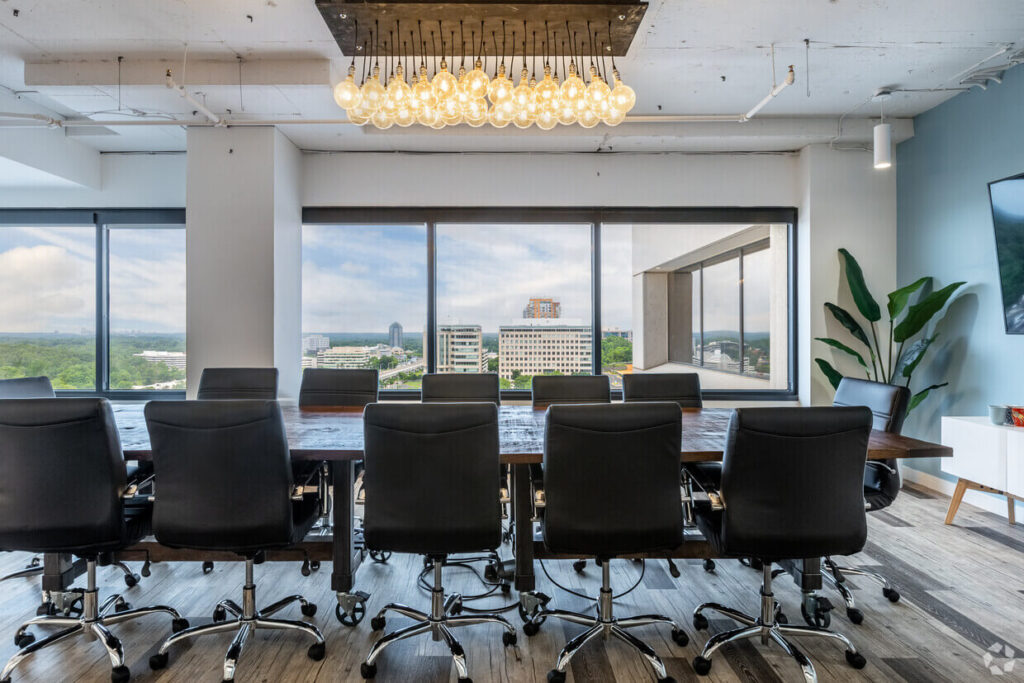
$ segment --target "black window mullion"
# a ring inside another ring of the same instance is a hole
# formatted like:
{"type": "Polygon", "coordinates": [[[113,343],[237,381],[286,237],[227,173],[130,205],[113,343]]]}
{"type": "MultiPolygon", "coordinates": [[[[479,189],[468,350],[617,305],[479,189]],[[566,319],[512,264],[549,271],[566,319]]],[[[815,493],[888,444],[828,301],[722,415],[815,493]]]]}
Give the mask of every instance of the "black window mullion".
{"type": "Polygon", "coordinates": [[[599,376],[602,372],[602,342],[601,319],[601,223],[595,220],[591,225],[591,239],[592,261],[591,265],[592,295],[592,374],[599,376]]]}
{"type": "Polygon", "coordinates": [[[739,374],[743,376],[744,370],[745,332],[744,323],[744,275],[743,252],[741,249],[738,258],[738,270],[739,274],[738,283],[739,309],[739,348],[738,350],[739,374]]]}
{"type": "Polygon", "coordinates": [[[426,329],[424,333],[427,338],[423,339],[423,350],[427,373],[434,373],[436,369],[436,342],[437,338],[436,319],[436,229],[435,222],[431,220],[426,223],[427,237],[426,253],[427,261],[427,320],[426,329]]]}
{"type": "Polygon", "coordinates": [[[95,310],[96,316],[95,342],[96,348],[95,390],[102,395],[109,391],[109,234],[107,226],[102,223],[98,214],[93,214],[96,233],[96,254],[95,258],[96,272],[95,310]]]}

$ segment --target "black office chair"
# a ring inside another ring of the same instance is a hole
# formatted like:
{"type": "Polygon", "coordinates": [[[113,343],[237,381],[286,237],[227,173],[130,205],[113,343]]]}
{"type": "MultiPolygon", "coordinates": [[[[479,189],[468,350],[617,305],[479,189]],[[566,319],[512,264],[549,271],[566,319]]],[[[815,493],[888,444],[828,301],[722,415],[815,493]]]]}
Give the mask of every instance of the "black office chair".
{"type": "Polygon", "coordinates": [[[300,602],[303,615],[314,616],[317,606],[296,594],[257,610],[253,566],[264,551],[292,546],[302,540],[316,519],[317,499],[294,493],[290,456],[281,410],[276,401],[154,401],[146,405],[145,414],[159,487],[154,505],[153,532],[159,543],[171,547],[236,553],[245,559],[245,582],[242,588],[242,607],[231,600],[220,601],[213,612],[213,622],[181,631],[166,639],[149,663],[154,670],[167,666],[169,649],[180,641],[208,634],[237,631],[224,659],[223,680],[233,680],[241,650],[256,629],[298,630],[316,640],[306,652],[311,660],[322,660],[325,654],[324,638],[314,624],[268,618],[293,602],[300,602]],[[237,618],[226,623],[227,612],[237,618]]]}
{"type": "Polygon", "coordinates": [[[278,384],[278,368],[258,367],[260,368],[204,368],[197,393],[197,400],[225,399],[242,399],[271,400],[277,398],[278,384]]]}
{"type": "Polygon", "coordinates": [[[857,670],[865,666],[865,659],[844,635],[823,629],[779,623],[779,610],[772,591],[772,563],[787,559],[854,553],[863,548],[866,538],[866,521],[861,486],[871,427],[871,413],[865,408],[761,408],[736,410],[731,419],[723,461],[720,497],[721,505],[701,500],[695,506],[696,524],[717,553],[724,557],[752,557],[761,562],[763,577],[759,617],[714,603],[703,603],[694,611],[693,626],[700,631],[709,627],[703,611],[712,610],[742,624],[741,628],[711,635],[692,667],[700,676],[710,673],[712,655],[726,643],[757,637],[766,645],[771,639],[800,664],[806,681],[816,681],[814,666],[788,637],[814,636],[838,640],[846,646],[846,661],[857,670]]]}
{"type": "MultiPolygon", "coordinates": [[[[873,413],[873,429],[896,434],[901,432],[910,398],[910,391],[905,387],[852,378],[843,378],[834,397],[833,406],[867,406],[873,413]]],[[[863,493],[868,512],[884,509],[894,502],[903,484],[896,460],[867,460],[864,475],[863,493]]],[[[857,608],[853,595],[846,583],[845,574],[867,577],[880,584],[884,596],[894,603],[899,601],[901,595],[882,574],[858,568],[836,565],[832,558],[827,556],[822,559],[825,570],[821,575],[844,599],[848,618],[855,624],[863,623],[863,613],[857,608]]]]}
{"type": "Polygon", "coordinates": [[[683,543],[683,523],[679,489],[679,456],[681,448],[681,420],[679,407],[670,401],[608,405],[554,405],[546,413],[544,453],[544,485],[546,504],[543,526],[544,545],[553,553],[594,556],[602,568],[602,584],[595,614],[582,614],[545,608],[534,614],[524,627],[524,634],[533,635],[543,620],[551,617],[590,627],[565,645],[547,679],[551,683],[563,682],[571,659],[585,643],[597,636],[613,636],[637,650],[647,660],[659,681],[672,681],[654,650],[624,629],[659,623],[671,625],[673,641],[686,646],[688,637],[669,616],[651,615],[620,619],[613,617],[609,565],[612,557],[677,549],[683,543]]]}
{"type": "Polygon", "coordinates": [[[537,375],[532,378],[532,404],[535,409],[545,408],[550,405],[563,404],[610,403],[610,384],[608,375],[537,375]]]}
{"type": "Polygon", "coordinates": [[[424,403],[443,402],[449,403],[486,402],[500,404],[500,383],[497,373],[429,373],[422,376],[421,399],[424,403]]]}
{"type": "Polygon", "coordinates": [[[111,407],[107,399],[37,399],[0,400],[0,549],[47,553],[67,553],[87,561],[87,586],[82,593],[82,614],[75,618],[45,615],[28,620],[16,632],[14,642],[20,649],[0,672],[0,681],[8,683],[16,666],[31,654],[74,636],[90,634],[105,648],[112,664],[111,681],[119,683],[130,679],[121,643],[107,627],[156,612],[170,615],[174,632],[189,626],[173,608],[160,606],[132,610],[119,595],[111,595],[101,605],[96,584],[96,566],[99,555],[129,547],[149,533],[149,514],[127,514],[123,500],[135,492],[128,485],[121,446],[111,407]],[[40,640],[27,630],[32,625],[62,629],[40,640]]]}
{"type": "Polygon", "coordinates": [[[387,604],[370,622],[374,631],[384,629],[386,612],[394,612],[414,620],[414,624],[387,634],[374,643],[359,670],[365,680],[377,675],[376,661],[386,647],[395,642],[425,633],[445,642],[451,652],[460,681],[469,681],[465,651],[450,629],[487,622],[504,626],[503,643],[510,646],[516,643],[516,631],[503,617],[493,614],[460,615],[461,597],[455,593],[445,597],[441,571],[448,554],[495,550],[501,543],[501,525],[497,483],[499,460],[497,406],[491,403],[435,404],[375,404],[367,405],[364,414],[364,447],[367,496],[365,515],[365,540],[368,548],[425,555],[433,570],[430,614],[399,604],[387,604]]]}

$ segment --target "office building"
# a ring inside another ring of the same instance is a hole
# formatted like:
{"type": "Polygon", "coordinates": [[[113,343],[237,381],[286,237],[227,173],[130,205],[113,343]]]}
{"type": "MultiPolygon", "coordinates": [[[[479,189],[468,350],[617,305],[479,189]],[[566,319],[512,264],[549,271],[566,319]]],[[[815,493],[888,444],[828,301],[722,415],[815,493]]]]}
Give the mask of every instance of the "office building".
{"type": "Polygon", "coordinates": [[[336,368],[349,369],[369,367],[369,361],[371,356],[369,347],[342,346],[333,347],[319,351],[316,357],[317,367],[324,368],[336,368]]]}
{"type": "Polygon", "coordinates": [[[186,352],[146,350],[134,355],[143,359],[151,363],[162,363],[171,368],[182,369],[186,369],[186,352]]]}
{"type": "Polygon", "coordinates": [[[403,328],[401,324],[397,322],[393,322],[389,327],[389,345],[392,347],[403,348],[403,328]]]}
{"type": "Polygon", "coordinates": [[[315,353],[319,351],[330,347],[330,339],[326,335],[314,334],[310,335],[304,336],[302,341],[303,353],[315,353]]]}
{"type": "Polygon", "coordinates": [[[519,321],[499,326],[499,377],[510,380],[519,375],[531,375],[557,373],[565,375],[592,373],[593,348],[592,327],[582,322],[566,319],[550,319],[538,318],[519,321]]]}
{"type": "Polygon", "coordinates": [[[487,358],[483,348],[481,325],[448,324],[438,325],[436,360],[437,373],[475,373],[487,371],[487,358]]]}
{"type": "Polygon", "coordinates": [[[523,318],[535,319],[554,318],[559,318],[561,315],[561,303],[552,298],[530,298],[529,302],[523,311],[523,318]]]}
{"type": "Polygon", "coordinates": [[[606,327],[602,329],[602,338],[613,337],[617,337],[632,342],[633,338],[632,330],[624,330],[618,327],[606,327]]]}

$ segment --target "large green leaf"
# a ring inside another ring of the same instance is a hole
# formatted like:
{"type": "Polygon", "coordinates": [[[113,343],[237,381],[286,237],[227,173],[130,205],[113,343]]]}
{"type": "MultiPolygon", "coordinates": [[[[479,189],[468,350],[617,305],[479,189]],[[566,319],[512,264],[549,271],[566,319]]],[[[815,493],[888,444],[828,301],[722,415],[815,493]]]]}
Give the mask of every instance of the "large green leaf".
{"type": "Polygon", "coordinates": [[[940,335],[936,334],[930,337],[921,339],[913,343],[903,354],[897,367],[896,372],[902,374],[903,377],[910,378],[912,374],[923,358],[928,348],[935,340],[940,335]]]}
{"type": "Polygon", "coordinates": [[[961,281],[949,285],[937,291],[933,292],[909,308],[905,317],[894,329],[893,336],[894,341],[902,343],[922,330],[936,313],[941,310],[948,300],[957,289],[966,283],[961,281]]]}
{"type": "Polygon", "coordinates": [[[888,296],[888,301],[887,308],[890,319],[895,319],[903,310],[909,301],[911,295],[933,279],[929,276],[925,276],[911,284],[891,292],[888,296]]]}
{"type": "Polygon", "coordinates": [[[836,370],[826,361],[822,359],[815,359],[815,361],[834,389],[838,389],[840,383],[844,376],[836,370]]]}
{"type": "Polygon", "coordinates": [[[862,270],[855,258],[844,247],[838,250],[845,262],[848,285],[856,305],[861,314],[870,322],[877,322],[881,317],[880,307],[871,294],[865,282],[862,270]]]}
{"type": "Polygon", "coordinates": [[[870,349],[870,344],[867,336],[860,324],[844,309],[827,301],[824,305],[833,315],[857,340],[861,342],[870,349]]]}
{"type": "Polygon", "coordinates": [[[931,390],[943,387],[948,385],[948,381],[940,384],[934,384],[923,390],[913,395],[909,403],[907,410],[908,414],[928,396],[931,390]]]}
{"type": "Polygon", "coordinates": [[[844,344],[832,338],[814,338],[834,348],[844,352],[854,357],[865,369],[867,371],[868,367],[861,354],[844,344]]]}

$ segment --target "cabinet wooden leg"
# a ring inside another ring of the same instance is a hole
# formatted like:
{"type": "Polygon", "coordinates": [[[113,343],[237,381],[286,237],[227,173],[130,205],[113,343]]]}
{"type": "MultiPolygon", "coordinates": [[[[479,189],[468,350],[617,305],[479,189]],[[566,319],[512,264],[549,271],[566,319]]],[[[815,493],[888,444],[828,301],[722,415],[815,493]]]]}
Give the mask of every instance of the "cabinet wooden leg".
{"type": "Polygon", "coordinates": [[[1007,495],[1008,515],[1008,522],[1011,526],[1015,524],[1015,499],[1011,496],[1007,495]]]}
{"type": "Polygon", "coordinates": [[[962,478],[957,481],[956,487],[945,519],[945,525],[951,525],[968,487],[968,481],[962,478]]]}

